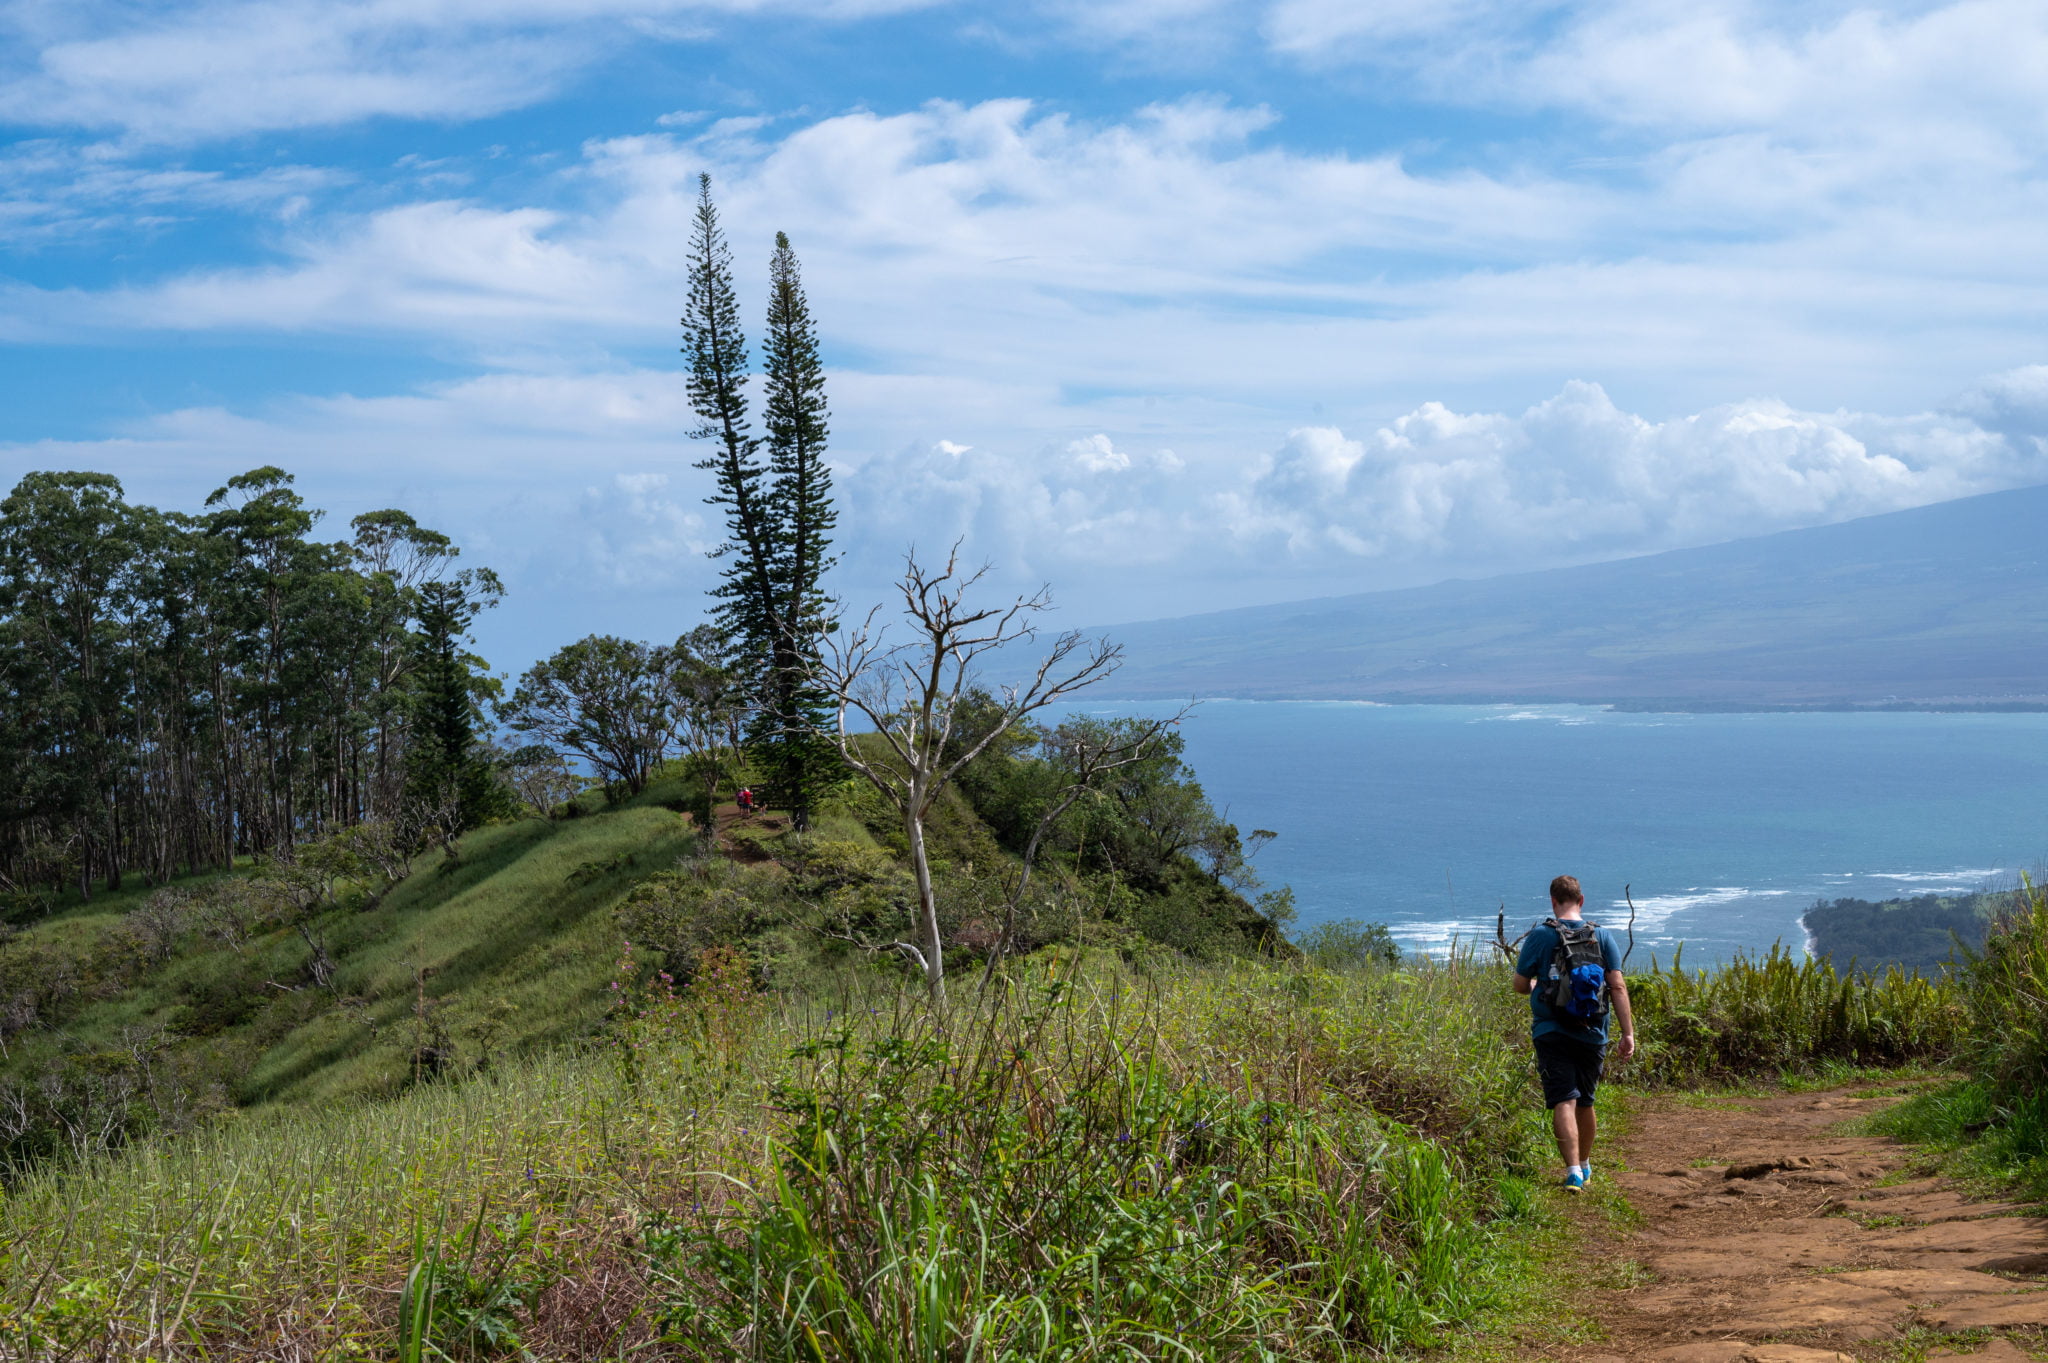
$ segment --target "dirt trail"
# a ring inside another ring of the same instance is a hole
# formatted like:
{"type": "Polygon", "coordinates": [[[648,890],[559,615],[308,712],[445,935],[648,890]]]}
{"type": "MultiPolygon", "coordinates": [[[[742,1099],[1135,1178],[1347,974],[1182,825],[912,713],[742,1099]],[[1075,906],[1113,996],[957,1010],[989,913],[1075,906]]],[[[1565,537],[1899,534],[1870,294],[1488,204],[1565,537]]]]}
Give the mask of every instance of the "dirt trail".
{"type": "Polygon", "coordinates": [[[1592,1253],[1607,1260],[1607,1281],[1635,1277],[1622,1266],[1631,1259],[1649,1270],[1642,1285],[1600,1290],[1592,1303],[1608,1337],[1595,1345],[1532,1354],[1594,1363],[1817,1363],[1950,1357],[1940,1342],[1920,1353],[1926,1333],[1990,1332],[1956,1348],[1982,1363],[2022,1363],[2034,1350],[2048,1356],[2048,1218],[2007,1203],[1972,1201],[1942,1179],[1881,1183],[1909,1165],[1908,1151],[1885,1139],[1839,1135],[1842,1122],[1890,1101],[1841,1090],[1736,1101],[1707,1108],[1655,1100],[1642,1102],[1620,1153],[1629,1169],[1596,1163],[1596,1178],[1611,1178],[1644,1218],[1641,1229],[1597,1241],[1592,1253]]]}

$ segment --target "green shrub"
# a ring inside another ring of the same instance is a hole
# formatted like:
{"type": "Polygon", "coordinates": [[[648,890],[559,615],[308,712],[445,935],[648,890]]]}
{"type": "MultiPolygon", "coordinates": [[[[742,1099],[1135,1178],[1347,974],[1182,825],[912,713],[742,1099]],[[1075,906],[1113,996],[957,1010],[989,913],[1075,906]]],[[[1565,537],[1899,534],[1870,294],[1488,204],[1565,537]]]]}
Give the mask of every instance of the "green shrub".
{"type": "Polygon", "coordinates": [[[1941,1061],[1956,1055],[1966,1042],[1970,1019],[1960,990],[1946,977],[1929,978],[1893,967],[1881,976],[1839,971],[1825,958],[1800,959],[1776,945],[1762,958],[1743,956],[1715,970],[1686,971],[1676,958],[1669,968],[1627,974],[1641,1051],[1630,1074],[1641,1083],[1679,1085],[1812,1069],[1831,1061],[1874,1066],[1941,1061]]]}
{"type": "Polygon", "coordinates": [[[1298,934],[1295,943],[1308,958],[1324,969],[1358,969],[1399,964],[1400,952],[1385,924],[1348,918],[1313,925],[1298,934]]]}
{"type": "Polygon", "coordinates": [[[1971,1072],[1985,1083],[1994,1103],[2014,1115],[2030,1105],[2038,1125],[2043,1094],[2048,1092],[2048,892],[2029,883],[2019,905],[1995,922],[1980,954],[1972,954],[1962,976],[1971,1025],[1966,1060],[1971,1072]]]}

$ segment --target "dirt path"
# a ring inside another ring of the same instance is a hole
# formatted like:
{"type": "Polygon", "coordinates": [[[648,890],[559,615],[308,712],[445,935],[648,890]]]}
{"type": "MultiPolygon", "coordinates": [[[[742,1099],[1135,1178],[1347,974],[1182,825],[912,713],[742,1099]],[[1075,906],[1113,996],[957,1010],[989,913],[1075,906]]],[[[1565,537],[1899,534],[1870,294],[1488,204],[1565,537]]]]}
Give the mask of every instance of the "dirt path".
{"type": "Polygon", "coordinates": [[[1640,1229],[1597,1237],[1593,1253],[1607,1260],[1603,1281],[1641,1280],[1641,1285],[1599,1290],[1592,1305],[1608,1336],[1598,1343],[1530,1355],[1596,1363],[1846,1363],[1850,1360],[1917,1360],[1967,1352],[1982,1363],[2022,1363],[2034,1349],[2048,1355],[2048,1219],[2008,1204],[1971,1201],[1943,1180],[1884,1181],[1909,1166],[1907,1151],[1887,1140],[1838,1134],[1843,1121],[1889,1101],[1840,1090],[1739,1100],[1706,1108],[1656,1100],[1641,1102],[1620,1153],[1629,1168],[1611,1173],[1596,1160],[1596,1178],[1610,1177],[1644,1219],[1640,1229]],[[1988,1331],[1964,1340],[1928,1338],[1988,1331]]]}

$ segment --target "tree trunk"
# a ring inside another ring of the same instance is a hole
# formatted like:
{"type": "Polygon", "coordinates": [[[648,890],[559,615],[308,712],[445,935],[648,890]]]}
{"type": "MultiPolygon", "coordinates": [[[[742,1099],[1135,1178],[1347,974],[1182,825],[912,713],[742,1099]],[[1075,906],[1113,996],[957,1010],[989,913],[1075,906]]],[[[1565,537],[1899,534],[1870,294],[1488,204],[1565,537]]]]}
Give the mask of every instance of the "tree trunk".
{"type": "Polygon", "coordinates": [[[935,1010],[942,1016],[946,1007],[943,956],[936,906],[922,824],[921,801],[914,796],[906,805],[905,825],[910,847],[919,904],[919,929],[922,940],[920,946],[924,954],[925,977],[935,1010]]]}

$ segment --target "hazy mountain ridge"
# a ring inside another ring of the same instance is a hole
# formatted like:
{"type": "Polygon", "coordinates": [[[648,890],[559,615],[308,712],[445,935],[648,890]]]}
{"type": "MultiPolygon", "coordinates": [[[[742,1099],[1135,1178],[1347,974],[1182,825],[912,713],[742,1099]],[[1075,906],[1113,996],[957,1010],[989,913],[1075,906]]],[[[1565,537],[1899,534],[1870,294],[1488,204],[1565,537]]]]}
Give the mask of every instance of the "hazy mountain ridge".
{"type": "Polygon", "coordinates": [[[1121,625],[1108,630],[1128,651],[1113,689],[1130,698],[1195,694],[1247,698],[1462,702],[1543,701],[1709,708],[1910,704],[2048,707],[2048,561],[2038,539],[2048,516],[2048,486],[1976,497],[1832,525],[1594,565],[1121,625]]]}

